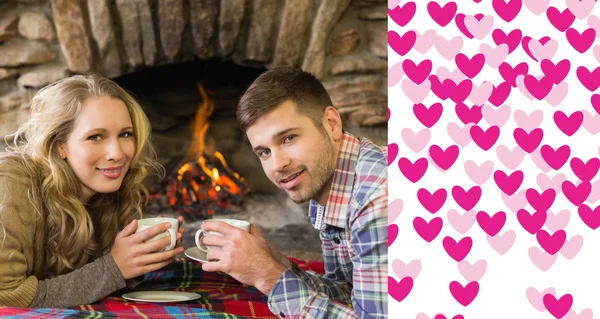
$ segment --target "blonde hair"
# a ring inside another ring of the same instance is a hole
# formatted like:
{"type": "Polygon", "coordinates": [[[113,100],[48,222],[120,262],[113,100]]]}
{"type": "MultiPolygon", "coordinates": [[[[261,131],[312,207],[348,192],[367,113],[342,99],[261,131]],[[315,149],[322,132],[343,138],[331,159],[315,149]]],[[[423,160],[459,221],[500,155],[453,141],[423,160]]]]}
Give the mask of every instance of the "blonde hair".
{"type": "Polygon", "coordinates": [[[149,140],[151,128],[148,119],[140,106],[134,98],[110,79],[95,75],[77,75],[54,82],[38,91],[32,100],[29,120],[18,129],[16,133],[6,138],[8,144],[7,153],[0,158],[0,168],[6,163],[26,174],[25,178],[31,181],[28,195],[39,215],[44,219],[45,243],[44,277],[53,277],[78,268],[98,257],[110,248],[117,233],[137,216],[141,217],[143,200],[149,196],[146,184],[151,176],[164,177],[164,168],[157,162],[155,149],[149,140]],[[67,140],[82,109],[83,104],[89,97],[106,96],[123,101],[127,108],[133,125],[136,152],[119,190],[113,193],[95,195],[87,203],[83,203],[78,199],[82,191],[80,182],[67,162],[59,156],[59,146],[67,140]]]}

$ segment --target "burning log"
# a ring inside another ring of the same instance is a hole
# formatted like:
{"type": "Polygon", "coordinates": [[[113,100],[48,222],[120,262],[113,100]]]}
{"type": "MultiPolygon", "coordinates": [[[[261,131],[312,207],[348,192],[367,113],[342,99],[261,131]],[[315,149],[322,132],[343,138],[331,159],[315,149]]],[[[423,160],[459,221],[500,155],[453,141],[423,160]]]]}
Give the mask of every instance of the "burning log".
{"type": "Polygon", "coordinates": [[[210,218],[214,215],[230,212],[241,205],[244,197],[250,190],[242,177],[228,166],[221,152],[215,152],[211,155],[206,153],[204,137],[209,124],[208,120],[214,108],[214,102],[209,99],[201,84],[197,85],[204,102],[199,108],[195,119],[194,142],[187,155],[177,167],[162,181],[150,189],[150,195],[145,208],[146,212],[157,214],[157,213],[174,212],[183,216],[186,220],[191,221],[210,218]]]}

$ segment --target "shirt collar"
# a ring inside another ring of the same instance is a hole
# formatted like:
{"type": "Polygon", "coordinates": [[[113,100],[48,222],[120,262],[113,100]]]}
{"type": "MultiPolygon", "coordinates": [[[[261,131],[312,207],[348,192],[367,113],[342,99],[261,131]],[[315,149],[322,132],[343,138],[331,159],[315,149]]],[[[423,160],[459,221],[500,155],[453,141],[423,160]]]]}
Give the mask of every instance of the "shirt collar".
{"type": "MultiPolygon", "coordinates": [[[[336,167],[332,180],[331,188],[325,208],[324,223],[335,227],[344,228],[346,223],[347,209],[351,201],[353,188],[356,176],[355,169],[360,149],[360,141],[355,137],[349,133],[345,132],[341,144],[336,167]]],[[[310,203],[309,215],[315,216],[317,210],[320,205],[312,199],[310,203]]]]}

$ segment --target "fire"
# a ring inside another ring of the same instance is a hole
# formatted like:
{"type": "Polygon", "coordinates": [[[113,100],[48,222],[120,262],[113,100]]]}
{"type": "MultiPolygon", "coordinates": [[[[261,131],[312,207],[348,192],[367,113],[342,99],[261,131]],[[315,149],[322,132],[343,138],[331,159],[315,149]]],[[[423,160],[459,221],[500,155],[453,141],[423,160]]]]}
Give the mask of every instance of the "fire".
{"type": "Polygon", "coordinates": [[[188,151],[183,163],[159,185],[151,190],[148,209],[162,209],[169,208],[189,219],[194,220],[207,217],[216,213],[223,212],[241,204],[243,197],[250,191],[243,178],[229,167],[224,157],[220,152],[209,150],[205,142],[205,136],[210,124],[209,119],[214,109],[215,103],[209,97],[201,83],[198,83],[198,90],[203,99],[202,103],[198,108],[194,123],[193,143],[188,151]]]}

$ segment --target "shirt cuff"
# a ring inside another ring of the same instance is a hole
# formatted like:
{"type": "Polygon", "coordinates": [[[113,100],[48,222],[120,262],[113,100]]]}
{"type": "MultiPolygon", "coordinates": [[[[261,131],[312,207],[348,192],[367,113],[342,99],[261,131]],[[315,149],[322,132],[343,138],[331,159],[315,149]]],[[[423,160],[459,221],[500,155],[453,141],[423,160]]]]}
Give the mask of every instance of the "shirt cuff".
{"type": "Polygon", "coordinates": [[[286,269],[279,278],[273,287],[268,297],[268,306],[271,311],[282,318],[293,316],[298,316],[309,297],[309,291],[311,290],[306,280],[303,280],[302,271],[294,262],[290,260],[291,267],[286,269]]]}

